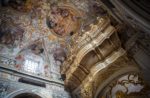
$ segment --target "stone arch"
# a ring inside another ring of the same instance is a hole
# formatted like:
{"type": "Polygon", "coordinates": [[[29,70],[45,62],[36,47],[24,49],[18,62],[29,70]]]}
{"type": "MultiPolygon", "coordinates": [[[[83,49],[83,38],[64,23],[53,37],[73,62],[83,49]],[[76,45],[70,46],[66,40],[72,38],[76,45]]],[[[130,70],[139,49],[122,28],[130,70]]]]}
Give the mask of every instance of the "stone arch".
{"type": "Polygon", "coordinates": [[[35,94],[31,93],[24,93],[20,94],[14,97],[15,98],[41,98],[41,97],[35,94]]]}
{"type": "Polygon", "coordinates": [[[98,81],[97,79],[98,82],[94,83],[95,88],[92,89],[95,90],[94,98],[97,98],[100,92],[103,91],[103,90],[108,84],[117,79],[117,78],[122,76],[126,74],[135,73],[140,73],[140,71],[138,67],[135,63],[130,61],[124,62],[121,60],[118,62],[118,61],[113,64],[109,65],[111,66],[107,68],[98,72],[94,79],[95,82],[98,77],[99,78],[101,79],[98,79],[102,81],[98,81]]]}
{"type": "MultiPolygon", "coordinates": [[[[109,65],[102,69],[93,70],[91,74],[87,77],[86,81],[82,86],[81,93],[83,98],[97,98],[98,94],[112,81],[115,79],[116,79],[122,75],[129,73],[140,73],[140,70],[136,63],[132,60],[129,60],[127,57],[127,55],[123,55],[125,56],[122,56],[112,63],[109,64],[109,65]],[[88,81],[90,82],[87,82],[88,81]]],[[[101,63],[100,65],[102,65],[101,63]]]]}
{"type": "Polygon", "coordinates": [[[102,89],[100,93],[95,97],[98,98],[102,98],[107,96],[109,98],[119,98],[117,97],[124,98],[150,98],[148,97],[149,95],[149,87],[143,79],[141,74],[139,72],[135,71],[131,72],[128,72],[124,74],[120,75],[114,79],[102,89]]]}
{"type": "Polygon", "coordinates": [[[40,98],[46,98],[43,94],[30,90],[18,90],[16,91],[15,91],[6,96],[5,98],[14,98],[19,95],[24,94],[31,94],[39,97],[40,98]]]}

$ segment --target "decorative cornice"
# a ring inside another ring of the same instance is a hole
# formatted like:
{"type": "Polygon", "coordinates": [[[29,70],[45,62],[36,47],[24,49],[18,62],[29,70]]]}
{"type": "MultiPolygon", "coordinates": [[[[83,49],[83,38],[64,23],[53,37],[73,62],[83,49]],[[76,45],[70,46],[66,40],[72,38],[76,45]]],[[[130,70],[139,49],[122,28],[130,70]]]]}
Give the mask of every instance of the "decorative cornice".
{"type": "MultiPolygon", "coordinates": [[[[109,25],[108,27],[109,22],[108,20],[103,23],[100,22],[104,21],[103,17],[102,19],[99,19],[99,22],[100,24],[96,26],[97,25],[91,25],[92,29],[92,30],[85,32],[85,34],[81,37],[83,38],[79,39],[78,44],[77,42],[76,47],[71,49],[73,51],[74,51],[70,58],[69,56],[68,58],[69,58],[65,63],[64,61],[63,67],[61,72],[64,73],[71,73],[67,71],[69,66],[74,68],[78,68],[76,67],[80,65],[79,64],[82,59],[86,54],[92,50],[93,50],[97,47],[104,42],[104,40],[108,39],[115,31],[116,30],[113,26],[109,25]],[[101,25],[104,24],[103,26],[101,25]],[[102,31],[103,29],[103,33],[102,31]],[[99,27],[100,26],[102,27],[99,27]],[[70,59],[71,58],[73,59],[70,59]]],[[[70,71],[72,72],[75,70],[70,71]]]]}
{"type": "Polygon", "coordinates": [[[126,53],[124,49],[120,48],[120,49],[117,50],[119,51],[115,51],[111,54],[113,55],[111,55],[104,60],[103,62],[99,62],[91,68],[90,72],[86,78],[79,87],[80,87],[85,84],[88,82],[86,81],[93,81],[94,78],[97,74],[98,73],[102,70],[104,69],[114,62],[119,58],[125,54],[126,53]]]}

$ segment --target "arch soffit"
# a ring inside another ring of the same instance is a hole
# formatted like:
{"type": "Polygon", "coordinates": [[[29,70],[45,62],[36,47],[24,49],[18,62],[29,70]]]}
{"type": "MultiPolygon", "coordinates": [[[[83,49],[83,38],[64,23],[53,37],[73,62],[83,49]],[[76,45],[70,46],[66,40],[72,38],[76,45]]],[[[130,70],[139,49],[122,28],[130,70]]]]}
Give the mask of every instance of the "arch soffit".
{"type": "Polygon", "coordinates": [[[42,98],[46,98],[43,94],[30,90],[18,90],[16,91],[15,91],[6,96],[5,98],[13,98],[18,95],[25,93],[35,94],[36,95],[42,98]]]}

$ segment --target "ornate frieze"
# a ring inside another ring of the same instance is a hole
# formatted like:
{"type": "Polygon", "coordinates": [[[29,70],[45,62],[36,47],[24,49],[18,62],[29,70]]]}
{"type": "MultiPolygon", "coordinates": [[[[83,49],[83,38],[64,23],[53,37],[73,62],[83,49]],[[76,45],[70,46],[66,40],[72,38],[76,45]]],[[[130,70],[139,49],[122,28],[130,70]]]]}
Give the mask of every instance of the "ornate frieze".
{"type": "Polygon", "coordinates": [[[1,77],[0,82],[0,98],[14,98],[14,97],[19,95],[25,93],[35,94],[41,97],[42,98],[70,98],[70,95],[65,91],[63,86],[58,84],[55,84],[47,83],[46,88],[39,87],[27,84],[17,82],[16,80],[16,82],[5,79],[2,79],[1,77]],[[59,95],[58,93],[59,91],[59,95]]]}
{"type": "Polygon", "coordinates": [[[95,24],[91,24],[91,29],[89,31],[85,31],[85,32],[82,36],[76,37],[74,37],[74,43],[70,48],[69,50],[71,51],[68,57],[66,58],[68,58],[64,64],[63,69],[62,67],[62,72],[65,72],[68,68],[69,66],[67,65],[74,64],[72,65],[77,66],[82,59],[86,54],[92,50],[93,50],[101,44],[102,44],[104,40],[108,39],[115,31],[115,28],[113,26],[109,25],[110,22],[108,18],[98,18],[98,23],[94,25],[95,24]]]}
{"type": "MultiPolygon", "coordinates": [[[[102,17],[104,18],[98,18],[97,21],[98,21],[97,24],[92,24],[90,25],[91,29],[87,31],[83,31],[85,32],[81,37],[80,35],[79,40],[75,41],[73,45],[70,50],[72,50],[70,56],[69,54],[68,58],[63,64],[61,72],[62,74],[66,74],[66,78],[65,82],[66,86],[73,90],[81,85],[86,82],[83,81],[90,81],[97,73],[98,72],[104,68],[108,66],[112,63],[116,61],[120,56],[124,55],[125,51],[121,48],[121,44],[120,44],[118,36],[115,32],[116,31],[115,27],[114,27],[110,25],[110,20],[106,17],[102,17]],[[76,81],[76,83],[72,82],[75,81],[76,81]],[[99,62],[99,66],[98,64],[99,62]]],[[[73,40],[75,40],[75,35],[73,40]]],[[[86,90],[85,93],[87,92],[86,90]]]]}

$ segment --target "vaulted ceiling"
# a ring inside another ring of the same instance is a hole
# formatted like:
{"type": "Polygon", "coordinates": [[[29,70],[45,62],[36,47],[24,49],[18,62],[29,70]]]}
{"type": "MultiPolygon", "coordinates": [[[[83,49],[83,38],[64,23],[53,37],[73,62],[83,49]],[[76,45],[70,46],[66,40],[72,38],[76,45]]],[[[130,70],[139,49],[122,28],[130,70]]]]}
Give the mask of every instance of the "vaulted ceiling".
{"type": "MultiPolygon", "coordinates": [[[[145,16],[134,9],[140,6],[140,11],[143,13],[149,12],[147,9],[148,7],[145,0],[142,1],[138,0],[138,3],[133,0],[130,4],[128,0],[115,0],[111,4],[112,0],[0,0],[0,63],[3,63],[5,68],[7,64],[7,67],[19,71],[27,72],[37,74],[35,75],[45,77],[49,79],[54,78],[61,80],[65,80],[65,85],[73,91],[81,85],[85,95],[88,91],[91,85],[90,83],[85,83],[88,81],[97,81],[94,85],[98,86],[96,88],[97,90],[100,83],[105,82],[104,76],[107,71],[106,77],[109,78],[114,73],[119,70],[128,73],[125,71],[122,70],[126,68],[130,71],[134,68],[139,71],[135,63],[134,63],[127,57],[130,57],[135,60],[136,60],[136,52],[143,47],[146,51],[150,49],[149,46],[149,35],[144,31],[149,31],[149,23],[144,21],[146,20],[149,21],[149,15],[145,16]],[[134,7],[128,11],[124,10],[126,6],[119,6],[124,3],[131,7],[134,5],[134,7]],[[27,65],[37,65],[39,66],[37,70],[32,70],[32,67],[27,65]],[[102,71],[100,70],[108,66],[108,69],[102,71]],[[136,14],[129,13],[133,10],[136,14]],[[64,79],[62,79],[61,74],[64,75],[64,79]],[[118,61],[114,61],[118,59],[118,61]]],[[[141,59],[137,61],[141,60],[142,56],[137,56],[141,59]]],[[[107,92],[105,92],[107,96],[107,92]]]]}
{"type": "Polygon", "coordinates": [[[70,46],[76,42],[72,42],[72,39],[75,35],[77,39],[77,37],[84,34],[84,31],[88,30],[91,23],[96,22],[97,17],[99,16],[103,16],[107,13],[106,12],[96,0],[93,1],[89,0],[86,1],[82,0],[76,0],[78,1],[70,0],[66,1],[62,0],[63,1],[49,0],[22,0],[24,1],[16,0],[1,0],[0,21],[0,51],[1,56],[15,60],[16,60],[17,67],[22,66],[24,61],[25,61],[25,58],[37,58],[42,61],[43,60],[42,66],[46,66],[43,68],[47,68],[47,65],[51,64],[56,61],[56,65],[61,65],[63,62],[68,56],[70,51],[70,46]],[[26,56],[30,54],[33,54],[30,56],[26,56]]]}

